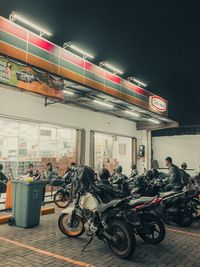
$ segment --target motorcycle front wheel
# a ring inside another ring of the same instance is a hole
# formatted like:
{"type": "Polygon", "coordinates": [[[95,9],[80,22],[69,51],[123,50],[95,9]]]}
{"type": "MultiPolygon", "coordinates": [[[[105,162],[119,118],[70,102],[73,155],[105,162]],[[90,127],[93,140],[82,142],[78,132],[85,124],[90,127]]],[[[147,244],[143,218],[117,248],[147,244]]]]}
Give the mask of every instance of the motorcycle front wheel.
{"type": "Polygon", "coordinates": [[[140,217],[141,223],[141,229],[138,233],[141,238],[147,243],[151,244],[156,245],[160,243],[164,240],[166,232],[165,230],[165,226],[162,220],[157,216],[153,214],[144,214],[141,219],[140,217]]]}
{"type": "Polygon", "coordinates": [[[74,215],[73,221],[71,226],[71,214],[67,214],[63,213],[64,214],[61,214],[59,218],[58,223],[59,228],[63,234],[70,237],[75,237],[73,238],[80,236],[84,233],[85,229],[84,230],[84,225],[83,221],[81,217],[77,215],[74,215]]]}
{"type": "Polygon", "coordinates": [[[127,258],[131,257],[135,250],[136,246],[136,241],[135,236],[130,226],[130,225],[123,221],[113,220],[108,226],[108,231],[111,236],[113,236],[113,237],[115,241],[108,240],[108,244],[110,248],[118,257],[123,258],[127,258]]]}
{"type": "Polygon", "coordinates": [[[57,207],[61,208],[65,208],[68,207],[69,203],[70,205],[69,196],[69,192],[67,192],[57,191],[54,195],[54,203],[55,203],[57,207]]]}

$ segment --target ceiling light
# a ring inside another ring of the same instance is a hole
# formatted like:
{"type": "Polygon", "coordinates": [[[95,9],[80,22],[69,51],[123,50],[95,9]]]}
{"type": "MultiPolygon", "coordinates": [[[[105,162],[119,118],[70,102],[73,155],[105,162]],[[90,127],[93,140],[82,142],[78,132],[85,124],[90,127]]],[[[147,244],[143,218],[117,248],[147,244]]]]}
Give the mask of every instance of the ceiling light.
{"type": "Polygon", "coordinates": [[[134,112],[127,110],[125,110],[125,114],[126,113],[135,117],[140,117],[140,115],[134,112]]]}
{"type": "Polygon", "coordinates": [[[157,120],[152,118],[148,118],[149,121],[155,123],[155,124],[159,124],[161,122],[157,120]]]}
{"type": "Polygon", "coordinates": [[[105,67],[114,72],[114,74],[123,74],[123,72],[119,69],[110,64],[106,62],[101,62],[98,64],[102,67],[105,67]]]}
{"type": "Polygon", "coordinates": [[[52,33],[51,33],[38,25],[32,22],[25,18],[13,11],[10,15],[9,18],[9,20],[13,21],[13,22],[17,20],[23,23],[40,32],[40,36],[43,36],[45,34],[49,36],[52,36],[52,33]]]}
{"type": "Polygon", "coordinates": [[[148,85],[143,82],[137,79],[132,76],[130,76],[129,78],[128,76],[128,81],[132,81],[136,83],[140,86],[141,84],[141,86],[145,87],[148,85]]]}
{"type": "Polygon", "coordinates": [[[70,48],[75,51],[83,55],[84,58],[89,58],[93,59],[94,57],[94,56],[90,54],[76,46],[72,44],[70,43],[72,42],[67,42],[63,44],[63,48],[67,49],[65,48],[70,48]]]}
{"type": "Polygon", "coordinates": [[[111,104],[109,104],[105,102],[97,100],[94,100],[94,103],[107,107],[111,108],[115,107],[111,104]]]}
{"type": "Polygon", "coordinates": [[[139,84],[140,85],[141,85],[145,87],[148,85],[144,83],[139,80],[134,78],[133,81],[139,84]]]}
{"type": "Polygon", "coordinates": [[[171,122],[173,121],[167,118],[163,117],[159,119],[166,122],[171,122]]]}

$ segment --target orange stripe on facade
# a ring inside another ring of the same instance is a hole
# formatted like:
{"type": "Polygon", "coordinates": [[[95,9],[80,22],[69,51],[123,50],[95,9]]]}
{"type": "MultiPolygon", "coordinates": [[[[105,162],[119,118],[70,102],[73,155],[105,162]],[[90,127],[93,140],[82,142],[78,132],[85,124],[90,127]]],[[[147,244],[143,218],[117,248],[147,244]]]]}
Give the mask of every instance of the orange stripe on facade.
{"type": "Polygon", "coordinates": [[[47,256],[60,260],[70,263],[71,263],[78,266],[89,267],[95,267],[95,266],[84,262],[75,260],[71,258],[62,256],[62,255],[57,254],[41,249],[28,245],[22,243],[6,238],[0,236],[0,240],[14,245],[19,247],[33,251],[37,253],[43,254],[43,255],[47,256]]]}
{"type": "Polygon", "coordinates": [[[59,74],[59,66],[55,64],[45,60],[39,57],[29,53],[27,53],[27,60],[26,62],[32,65],[38,66],[38,67],[46,70],[52,73],[59,74]]]}
{"type": "Polygon", "coordinates": [[[26,52],[22,50],[15,47],[9,45],[1,41],[0,42],[0,53],[6,54],[12,57],[23,61],[26,62],[26,52]]]}
{"type": "MultiPolygon", "coordinates": [[[[87,78],[82,75],[76,73],[65,68],[61,67],[58,66],[39,57],[29,53],[27,54],[26,52],[11,46],[3,43],[4,45],[5,46],[0,46],[0,52],[8,54],[20,60],[25,61],[40,68],[45,69],[49,71],[69,79],[73,81],[90,87],[101,92],[103,92],[122,100],[123,100],[131,104],[134,104],[140,107],[146,108],[146,109],[150,110],[148,103],[120,91],[118,91],[110,87],[98,82],[91,79],[87,78]],[[26,53],[27,55],[27,61],[23,58],[26,58],[26,53]]],[[[166,113],[161,113],[164,114],[166,113]]]]}

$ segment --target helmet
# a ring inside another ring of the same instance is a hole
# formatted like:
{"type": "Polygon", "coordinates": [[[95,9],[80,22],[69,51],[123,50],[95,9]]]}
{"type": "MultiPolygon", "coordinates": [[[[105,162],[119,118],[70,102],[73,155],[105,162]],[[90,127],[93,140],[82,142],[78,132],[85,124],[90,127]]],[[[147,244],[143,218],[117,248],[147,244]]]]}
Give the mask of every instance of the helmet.
{"type": "Polygon", "coordinates": [[[152,172],[153,170],[153,174],[155,178],[158,178],[159,177],[159,173],[157,169],[153,169],[152,172]]]}
{"type": "Polygon", "coordinates": [[[132,164],[131,168],[134,169],[136,169],[136,164],[132,164]]]}
{"type": "Polygon", "coordinates": [[[155,178],[154,177],[154,175],[153,171],[149,170],[146,171],[146,176],[151,179],[155,178]]]}
{"type": "Polygon", "coordinates": [[[110,173],[108,169],[104,168],[102,168],[99,172],[99,178],[102,180],[108,180],[110,177],[110,173]]]}
{"type": "Polygon", "coordinates": [[[185,170],[186,168],[187,170],[187,165],[184,161],[181,165],[181,168],[185,170]]]}
{"type": "Polygon", "coordinates": [[[118,165],[115,170],[117,173],[122,173],[122,169],[123,170],[121,165],[118,165]]]}

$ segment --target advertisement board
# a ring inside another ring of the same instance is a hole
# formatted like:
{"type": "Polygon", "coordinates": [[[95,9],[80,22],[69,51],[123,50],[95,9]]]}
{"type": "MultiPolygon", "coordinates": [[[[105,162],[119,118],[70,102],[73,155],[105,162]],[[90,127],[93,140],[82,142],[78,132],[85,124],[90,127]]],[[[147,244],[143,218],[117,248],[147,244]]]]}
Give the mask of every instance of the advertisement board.
{"type": "Polygon", "coordinates": [[[40,70],[36,68],[18,62],[2,56],[0,56],[0,82],[25,90],[36,93],[51,97],[60,98],[58,99],[63,99],[63,87],[64,83],[63,78],[40,70]]]}

